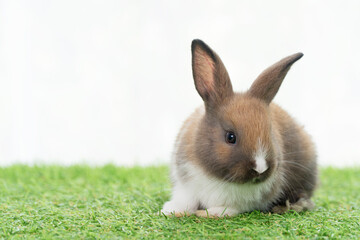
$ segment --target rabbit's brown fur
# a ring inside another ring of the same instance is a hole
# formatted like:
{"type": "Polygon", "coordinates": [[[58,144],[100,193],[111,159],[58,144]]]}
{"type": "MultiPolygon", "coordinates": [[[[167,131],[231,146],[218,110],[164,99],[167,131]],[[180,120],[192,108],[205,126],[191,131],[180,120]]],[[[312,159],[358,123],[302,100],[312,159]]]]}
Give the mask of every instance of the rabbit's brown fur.
{"type": "MultiPolygon", "coordinates": [[[[181,212],[194,213],[201,206],[208,209],[211,216],[218,216],[221,209],[225,209],[225,215],[235,215],[240,212],[258,209],[259,210],[279,212],[291,209],[300,211],[312,208],[313,204],[310,199],[316,186],[317,178],[316,153],[310,137],[294,119],[272,101],[280,87],[283,80],[292,64],[302,57],[301,53],[292,55],[271,66],[258,76],[248,91],[234,94],[229,76],[219,56],[200,40],[194,40],[192,46],[193,60],[193,73],[196,89],[205,102],[204,107],[198,108],[185,122],[177,138],[173,161],[172,174],[174,189],[172,200],[164,205],[163,212],[167,214],[173,212],[177,213],[181,212]],[[236,136],[236,142],[230,143],[226,141],[225,137],[228,132],[236,136]],[[215,190],[206,197],[205,188],[215,190]],[[224,189],[213,189],[218,185],[224,189]]],[[[197,211],[200,217],[205,213],[197,211]]]]}

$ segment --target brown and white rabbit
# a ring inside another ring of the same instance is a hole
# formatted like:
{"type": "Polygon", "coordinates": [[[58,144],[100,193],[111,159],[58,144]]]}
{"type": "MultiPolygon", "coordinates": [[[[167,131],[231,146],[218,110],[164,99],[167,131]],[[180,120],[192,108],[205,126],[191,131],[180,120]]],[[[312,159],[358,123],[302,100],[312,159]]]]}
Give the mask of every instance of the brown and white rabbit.
{"type": "Polygon", "coordinates": [[[193,76],[196,88],[204,102],[204,106],[199,108],[186,120],[179,133],[176,141],[171,168],[171,175],[173,188],[171,200],[165,203],[161,212],[166,215],[182,216],[186,214],[194,214],[205,217],[211,217],[234,216],[240,213],[256,210],[282,213],[290,209],[297,211],[312,209],[314,205],[310,198],[313,194],[317,181],[317,169],[315,149],[310,137],[298,123],[282,109],[272,101],[292,64],[302,57],[303,53],[297,53],[281,60],[263,71],[254,82],[248,91],[241,93],[233,92],[232,85],[226,69],[218,55],[208,46],[200,40],[194,40],[191,47],[193,76]]]}

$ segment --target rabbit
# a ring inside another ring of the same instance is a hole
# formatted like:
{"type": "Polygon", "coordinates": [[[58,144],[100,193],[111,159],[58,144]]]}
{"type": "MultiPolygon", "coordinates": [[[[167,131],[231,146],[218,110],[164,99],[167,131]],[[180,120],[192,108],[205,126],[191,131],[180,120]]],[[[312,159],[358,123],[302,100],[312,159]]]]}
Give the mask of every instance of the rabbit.
{"type": "Polygon", "coordinates": [[[310,137],[300,125],[285,111],[272,101],[279,89],[281,84],[292,64],[302,57],[303,53],[296,53],[281,60],[268,68],[261,73],[246,92],[240,93],[234,92],[227,70],[218,55],[207,45],[199,39],[194,39],[191,46],[192,56],[192,71],[196,90],[204,101],[204,105],[196,109],[184,123],[177,137],[173,153],[170,172],[172,183],[172,193],[171,200],[165,203],[160,214],[167,215],[183,216],[195,214],[196,216],[214,218],[235,216],[241,213],[257,210],[264,212],[283,213],[289,210],[300,211],[314,209],[314,203],[310,200],[317,185],[317,168],[315,147],[310,137]]]}

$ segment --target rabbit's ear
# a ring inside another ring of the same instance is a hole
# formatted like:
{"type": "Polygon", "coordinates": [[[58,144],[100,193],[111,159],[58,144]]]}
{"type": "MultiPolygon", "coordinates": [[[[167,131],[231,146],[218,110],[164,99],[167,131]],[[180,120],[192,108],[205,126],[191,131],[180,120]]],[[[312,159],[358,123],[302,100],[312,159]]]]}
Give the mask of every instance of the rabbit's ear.
{"type": "Polygon", "coordinates": [[[261,73],[253,83],[248,92],[252,96],[263,100],[270,103],[275,96],[281,86],[282,82],[293,63],[300,59],[304,55],[301,53],[296,53],[281,60],[268,68],[261,73]]]}
{"type": "Polygon", "coordinates": [[[213,108],[219,105],[227,98],[233,95],[233,91],[229,76],[226,69],[221,60],[215,52],[201,40],[195,39],[197,40],[193,40],[191,47],[192,51],[192,64],[193,76],[196,88],[198,92],[204,101],[207,108],[208,107],[213,108]]]}

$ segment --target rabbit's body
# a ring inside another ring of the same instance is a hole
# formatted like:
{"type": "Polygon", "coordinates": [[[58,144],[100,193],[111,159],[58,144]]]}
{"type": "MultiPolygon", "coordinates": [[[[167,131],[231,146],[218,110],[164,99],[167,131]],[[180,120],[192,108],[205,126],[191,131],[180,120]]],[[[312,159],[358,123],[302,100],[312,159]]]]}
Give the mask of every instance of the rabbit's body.
{"type": "Polygon", "coordinates": [[[233,216],[239,213],[255,210],[281,212],[292,209],[301,211],[312,207],[311,197],[316,184],[317,173],[316,166],[316,156],[313,144],[309,136],[287,113],[274,103],[270,103],[292,63],[302,56],[298,55],[282,60],[280,67],[285,68],[285,72],[275,65],[264,71],[254,83],[250,90],[244,93],[233,93],[230,80],[220,58],[209,48],[203,43],[198,41],[192,44],[193,56],[193,68],[195,84],[199,93],[204,100],[205,106],[197,109],[185,122],[177,137],[171,167],[171,176],[173,184],[172,199],[164,205],[162,212],[166,214],[174,213],[179,215],[195,213],[199,216],[233,216]],[[275,82],[270,80],[279,76],[281,79],[275,82]]]}

